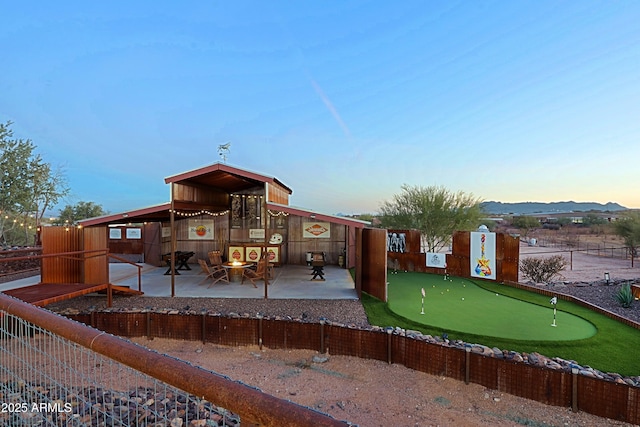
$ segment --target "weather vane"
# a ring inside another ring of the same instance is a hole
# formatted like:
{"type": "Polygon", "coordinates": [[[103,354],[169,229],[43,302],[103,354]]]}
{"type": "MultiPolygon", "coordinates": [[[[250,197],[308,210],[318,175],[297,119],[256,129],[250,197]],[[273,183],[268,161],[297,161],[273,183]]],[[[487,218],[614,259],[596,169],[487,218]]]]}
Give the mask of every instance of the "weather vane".
{"type": "Polygon", "coordinates": [[[228,153],[230,152],[230,147],[231,143],[227,142],[226,144],[219,145],[218,148],[218,152],[220,156],[221,156],[224,163],[226,163],[228,153]]]}

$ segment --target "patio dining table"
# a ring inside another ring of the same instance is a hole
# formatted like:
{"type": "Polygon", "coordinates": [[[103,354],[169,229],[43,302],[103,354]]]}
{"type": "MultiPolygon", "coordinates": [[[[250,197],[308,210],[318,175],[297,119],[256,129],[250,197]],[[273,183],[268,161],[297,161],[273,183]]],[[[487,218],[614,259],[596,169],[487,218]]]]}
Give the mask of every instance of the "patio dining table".
{"type": "MultiPolygon", "coordinates": [[[[189,259],[195,254],[195,252],[185,251],[175,251],[175,262],[174,264],[175,268],[174,272],[177,276],[180,274],[178,270],[192,270],[188,264],[189,259]]],[[[168,268],[164,275],[171,275],[171,253],[163,254],[163,259],[167,262],[168,268]]]]}

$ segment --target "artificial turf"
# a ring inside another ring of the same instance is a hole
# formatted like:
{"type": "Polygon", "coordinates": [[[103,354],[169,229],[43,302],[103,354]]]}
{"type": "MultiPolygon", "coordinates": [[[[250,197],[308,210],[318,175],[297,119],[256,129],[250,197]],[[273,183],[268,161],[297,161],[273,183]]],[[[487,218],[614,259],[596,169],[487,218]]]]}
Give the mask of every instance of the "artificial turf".
{"type": "Polygon", "coordinates": [[[416,322],[447,329],[451,331],[519,340],[569,341],[588,338],[596,334],[597,330],[593,324],[582,318],[562,310],[562,300],[554,318],[553,304],[543,306],[507,296],[500,292],[492,292],[478,286],[473,282],[465,279],[428,274],[409,274],[401,273],[388,276],[388,289],[389,307],[392,312],[416,322]],[[422,294],[423,288],[425,292],[423,311],[422,294]]]}
{"type": "MultiPolygon", "coordinates": [[[[421,283],[426,283],[426,280],[440,280],[444,283],[443,276],[409,272],[389,276],[389,300],[388,304],[363,293],[362,301],[371,324],[382,326],[393,326],[421,331],[426,334],[437,335],[447,334],[450,339],[459,339],[466,342],[483,344],[491,347],[522,352],[537,352],[549,357],[558,357],[568,360],[572,360],[582,365],[587,365],[605,372],[616,372],[626,376],[640,375],[640,359],[637,355],[637,350],[640,346],[640,331],[582,306],[564,301],[558,301],[558,313],[562,312],[583,319],[596,329],[596,333],[588,338],[559,340],[521,338],[515,339],[498,336],[494,333],[488,335],[456,330],[446,323],[430,324],[421,318],[429,319],[427,302],[429,297],[429,292],[426,286],[425,315],[420,314],[421,283]],[[411,312],[418,312],[407,317],[393,312],[390,307],[394,305],[395,286],[401,287],[404,282],[418,284],[417,288],[407,290],[408,304],[411,312]],[[416,306],[416,289],[418,302],[416,306]]],[[[469,282],[493,295],[496,300],[501,298],[508,299],[514,302],[521,301],[541,307],[545,324],[550,326],[552,319],[545,311],[550,309],[549,297],[525,290],[513,288],[495,282],[469,280],[469,282]],[[497,298],[494,293],[500,293],[497,298]]],[[[447,312],[460,314],[470,310],[464,306],[456,309],[451,308],[447,312]]],[[[544,325],[545,329],[561,329],[564,321],[558,315],[556,328],[544,325]]],[[[482,308],[476,306],[475,311],[492,312],[493,306],[482,308]]]]}

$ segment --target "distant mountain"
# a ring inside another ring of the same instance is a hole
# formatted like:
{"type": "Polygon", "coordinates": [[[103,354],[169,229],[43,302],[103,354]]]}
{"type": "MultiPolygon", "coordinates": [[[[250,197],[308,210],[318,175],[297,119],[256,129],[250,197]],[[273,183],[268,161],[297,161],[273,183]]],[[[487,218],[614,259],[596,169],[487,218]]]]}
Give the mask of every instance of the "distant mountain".
{"type": "Polygon", "coordinates": [[[510,214],[521,215],[541,213],[566,213],[577,212],[600,211],[620,211],[628,209],[619,204],[611,202],[604,204],[593,202],[577,202],[571,201],[544,203],[540,202],[505,203],[493,201],[488,201],[481,204],[485,212],[493,214],[510,214]]]}

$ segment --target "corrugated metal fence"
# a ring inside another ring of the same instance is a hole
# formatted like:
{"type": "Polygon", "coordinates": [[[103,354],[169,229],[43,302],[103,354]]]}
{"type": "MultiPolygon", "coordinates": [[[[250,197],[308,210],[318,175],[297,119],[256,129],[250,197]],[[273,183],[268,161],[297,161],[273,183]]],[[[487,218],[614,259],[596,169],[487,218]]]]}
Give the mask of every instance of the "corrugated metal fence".
{"type": "Polygon", "coordinates": [[[97,312],[70,317],[110,333],[131,337],[168,338],[183,340],[194,340],[228,346],[261,345],[274,349],[309,349],[332,354],[379,360],[400,364],[418,371],[482,385],[488,388],[555,406],[569,407],[603,417],[636,424],[640,423],[640,389],[624,384],[620,384],[566,372],[486,356],[457,348],[440,345],[391,331],[359,329],[330,324],[319,324],[256,318],[223,317],[206,314],[178,314],[143,312],[135,313],[97,312]]]}

